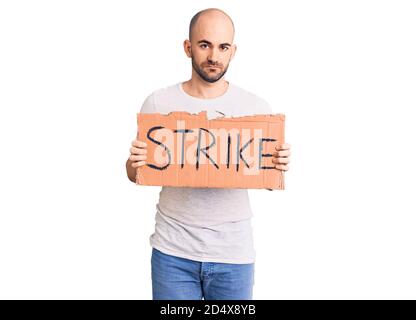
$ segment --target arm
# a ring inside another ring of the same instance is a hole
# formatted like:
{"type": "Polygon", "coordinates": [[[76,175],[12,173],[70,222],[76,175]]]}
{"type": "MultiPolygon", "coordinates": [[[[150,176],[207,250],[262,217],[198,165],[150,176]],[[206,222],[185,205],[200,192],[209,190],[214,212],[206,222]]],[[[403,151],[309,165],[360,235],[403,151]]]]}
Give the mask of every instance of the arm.
{"type": "MultiPolygon", "coordinates": [[[[127,176],[129,180],[135,183],[137,168],[145,164],[147,150],[146,147],[147,146],[145,142],[140,141],[136,139],[132,142],[132,146],[130,149],[130,156],[126,162],[126,168],[127,176]]],[[[140,111],[142,113],[156,113],[156,109],[155,96],[152,92],[144,101],[140,111]]]]}

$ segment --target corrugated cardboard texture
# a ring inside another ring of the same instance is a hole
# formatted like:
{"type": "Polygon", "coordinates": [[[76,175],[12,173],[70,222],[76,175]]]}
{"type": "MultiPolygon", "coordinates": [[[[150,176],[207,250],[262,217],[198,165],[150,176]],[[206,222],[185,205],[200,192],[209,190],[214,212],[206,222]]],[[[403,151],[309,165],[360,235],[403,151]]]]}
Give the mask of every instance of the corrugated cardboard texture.
{"type": "Polygon", "coordinates": [[[258,115],[238,117],[225,117],[208,120],[206,111],[195,114],[180,111],[167,114],[153,113],[137,113],[138,132],[137,139],[147,143],[147,157],[146,164],[138,168],[136,178],[136,184],[144,185],[194,187],[231,188],[257,189],[259,188],[284,189],[284,176],[283,171],[276,169],[271,156],[275,151],[275,147],[284,143],[284,130],[285,114],[258,115]]]}

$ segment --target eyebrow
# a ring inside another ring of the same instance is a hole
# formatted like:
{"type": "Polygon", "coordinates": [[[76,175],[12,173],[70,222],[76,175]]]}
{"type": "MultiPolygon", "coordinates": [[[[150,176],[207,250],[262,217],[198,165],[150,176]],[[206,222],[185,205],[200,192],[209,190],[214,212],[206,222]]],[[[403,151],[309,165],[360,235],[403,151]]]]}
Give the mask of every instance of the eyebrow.
{"type": "MultiPolygon", "coordinates": [[[[210,45],[211,45],[213,44],[209,41],[204,39],[199,41],[198,40],[198,44],[202,43],[206,43],[210,45]]],[[[224,45],[231,46],[231,44],[227,43],[222,43],[219,45],[224,45]]]]}

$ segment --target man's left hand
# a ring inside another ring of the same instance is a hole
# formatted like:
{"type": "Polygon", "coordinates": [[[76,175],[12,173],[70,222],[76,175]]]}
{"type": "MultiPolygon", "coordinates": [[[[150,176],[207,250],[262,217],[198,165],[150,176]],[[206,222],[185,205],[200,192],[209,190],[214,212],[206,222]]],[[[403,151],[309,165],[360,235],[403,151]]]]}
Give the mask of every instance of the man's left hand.
{"type": "Polygon", "coordinates": [[[290,154],[290,150],[291,146],[288,144],[283,144],[275,147],[276,151],[271,155],[273,156],[272,161],[276,166],[276,169],[284,171],[286,171],[289,169],[288,164],[290,161],[290,157],[289,159],[290,154]]]}

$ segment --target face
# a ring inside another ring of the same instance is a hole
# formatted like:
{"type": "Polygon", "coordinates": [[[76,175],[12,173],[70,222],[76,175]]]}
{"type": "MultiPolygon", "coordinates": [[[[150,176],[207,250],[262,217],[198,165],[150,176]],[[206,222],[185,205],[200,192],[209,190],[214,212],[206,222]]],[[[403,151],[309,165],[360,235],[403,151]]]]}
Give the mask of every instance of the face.
{"type": "Polygon", "coordinates": [[[192,60],[192,65],[193,69],[199,76],[203,80],[210,83],[214,83],[223,77],[227,70],[230,62],[233,57],[236,50],[236,46],[232,44],[234,32],[231,22],[223,16],[201,16],[193,29],[191,40],[187,40],[183,43],[187,54],[192,60]]]}
{"type": "Polygon", "coordinates": [[[218,49],[212,48],[217,45],[209,41],[198,42],[196,48],[192,50],[191,54],[192,62],[192,66],[195,71],[201,78],[207,82],[213,83],[221,79],[226,72],[228,68],[231,57],[225,54],[226,51],[230,50],[230,46],[223,44],[218,44],[218,49]],[[216,56],[213,56],[212,51],[214,51],[217,50],[221,53],[216,56]]]}

